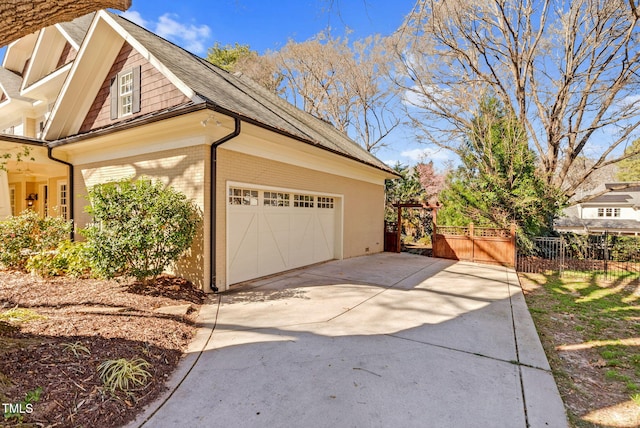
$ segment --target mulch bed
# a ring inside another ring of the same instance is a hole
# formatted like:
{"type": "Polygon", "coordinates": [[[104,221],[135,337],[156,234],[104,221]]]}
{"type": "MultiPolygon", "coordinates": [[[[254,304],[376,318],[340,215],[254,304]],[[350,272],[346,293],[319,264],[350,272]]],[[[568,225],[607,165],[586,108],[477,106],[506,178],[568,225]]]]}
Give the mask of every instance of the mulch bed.
{"type": "MultiPolygon", "coordinates": [[[[20,272],[0,271],[0,312],[16,307],[32,309],[44,318],[20,323],[0,322],[0,403],[21,403],[29,391],[42,388],[41,398],[33,404],[33,412],[22,414],[22,422],[28,426],[83,427],[113,427],[120,426],[130,421],[165,390],[164,384],[178,363],[195,332],[194,322],[201,304],[206,301],[206,295],[184,279],[162,276],[156,284],[146,286],[139,283],[66,278],[42,279],[20,272]],[[98,366],[106,360],[120,358],[142,358],[152,365],[148,370],[152,376],[147,384],[128,393],[121,392],[111,393],[104,388],[97,371],[98,366]],[[174,316],[158,313],[154,310],[161,307],[189,304],[190,308],[185,316],[174,316]],[[75,356],[71,344],[85,346],[91,353],[79,352],[75,356]]],[[[0,416],[0,426],[20,425],[18,418],[5,419],[0,416]]]]}

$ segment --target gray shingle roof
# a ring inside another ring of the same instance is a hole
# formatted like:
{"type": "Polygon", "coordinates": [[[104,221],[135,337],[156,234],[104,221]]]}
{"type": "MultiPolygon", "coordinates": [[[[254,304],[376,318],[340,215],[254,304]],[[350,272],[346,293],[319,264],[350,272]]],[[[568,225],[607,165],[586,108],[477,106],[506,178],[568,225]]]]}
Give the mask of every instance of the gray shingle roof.
{"type": "Polygon", "coordinates": [[[614,229],[618,230],[623,229],[640,231],[640,221],[633,220],[615,219],[582,219],[574,217],[563,217],[554,221],[554,226],[565,228],[608,229],[614,229]]]}
{"type": "Polygon", "coordinates": [[[77,45],[81,44],[95,15],[95,13],[88,14],[73,20],[73,21],[61,23],[60,25],[64,30],[73,40],[77,45]]]}
{"type": "Polygon", "coordinates": [[[207,61],[192,54],[118,15],[110,14],[117,22],[183,82],[204,99],[243,118],[250,119],[264,126],[284,133],[305,142],[359,161],[395,175],[394,171],[359,145],[331,125],[299,109],[245,77],[237,76],[215,66],[207,61]]]}
{"type": "MultiPolygon", "coordinates": [[[[3,89],[7,96],[15,100],[18,99],[32,102],[35,100],[20,95],[20,92],[23,80],[21,76],[14,72],[10,70],[4,68],[0,66],[0,88],[3,89]]],[[[0,94],[2,91],[0,89],[0,94]]]]}

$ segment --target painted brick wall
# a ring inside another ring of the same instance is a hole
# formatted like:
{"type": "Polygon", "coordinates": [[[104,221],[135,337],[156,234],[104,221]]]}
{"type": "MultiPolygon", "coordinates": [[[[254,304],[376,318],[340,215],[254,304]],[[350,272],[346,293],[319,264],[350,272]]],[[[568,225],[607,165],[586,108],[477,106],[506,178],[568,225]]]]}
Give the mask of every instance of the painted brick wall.
{"type": "Polygon", "coordinates": [[[89,110],[80,130],[81,133],[108,125],[114,122],[110,117],[110,82],[120,72],[141,65],[141,111],[133,115],[126,116],[127,121],[133,117],[150,113],[189,102],[190,100],[179,90],[157,69],[129,45],[125,43],[117,57],[99,91],[93,104],[89,110]]]}
{"type": "MultiPolygon", "coordinates": [[[[205,166],[208,162],[209,150],[208,146],[194,146],[185,148],[164,151],[100,162],[79,165],[75,167],[74,193],[76,203],[75,210],[76,227],[82,228],[91,221],[90,216],[84,212],[84,206],[88,203],[86,199],[87,189],[96,184],[130,177],[137,178],[144,176],[162,181],[165,185],[169,185],[194,200],[203,212],[205,211],[205,196],[209,186],[205,186],[205,166]]],[[[197,286],[202,288],[206,285],[204,279],[208,271],[205,266],[209,251],[205,248],[205,233],[208,233],[208,224],[202,222],[189,254],[182,258],[174,270],[176,274],[185,277],[197,286]]]]}
{"type": "Polygon", "coordinates": [[[217,261],[217,284],[219,288],[224,289],[226,278],[226,205],[227,201],[226,186],[227,180],[253,184],[336,194],[343,194],[344,213],[343,226],[343,257],[348,258],[383,251],[384,205],[384,186],[312,170],[220,148],[218,152],[217,173],[217,200],[218,238],[216,243],[217,261]]]}

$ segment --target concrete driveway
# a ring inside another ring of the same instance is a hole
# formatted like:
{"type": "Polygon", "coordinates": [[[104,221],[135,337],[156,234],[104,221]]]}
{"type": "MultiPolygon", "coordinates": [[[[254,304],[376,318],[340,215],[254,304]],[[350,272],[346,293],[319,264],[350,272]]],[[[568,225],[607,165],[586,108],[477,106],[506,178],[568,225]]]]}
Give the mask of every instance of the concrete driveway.
{"type": "Polygon", "coordinates": [[[130,426],[165,427],[567,427],[564,408],[524,300],[515,272],[511,269],[402,254],[384,253],[330,262],[252,282],[235,291],[216,296],[217,303],[203,307],[200,315],[201,327],[189,353],[171,380],[171,390],[130,426]]]}

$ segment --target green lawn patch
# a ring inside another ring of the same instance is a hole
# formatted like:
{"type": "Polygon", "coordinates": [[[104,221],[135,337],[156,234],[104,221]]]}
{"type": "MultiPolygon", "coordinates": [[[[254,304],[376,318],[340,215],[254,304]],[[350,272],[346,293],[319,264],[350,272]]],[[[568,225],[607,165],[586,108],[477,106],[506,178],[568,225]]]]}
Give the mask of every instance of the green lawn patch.
{"type": "Polygon", "coordinates": [[[534,320],[566,406],[571,425],[578,427],[605,426],[616,418],[629,421],[630,426],[640,425],[640,406],[638,397],[640,392],[640,282],[637,274],[621,274],[606,280],[600,274],[574,276],[566,273],[562,275],[521,274],[520,278],[531,314],[534,320]]]}

